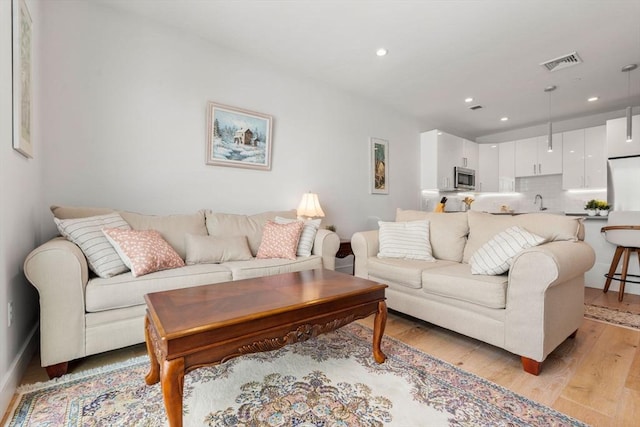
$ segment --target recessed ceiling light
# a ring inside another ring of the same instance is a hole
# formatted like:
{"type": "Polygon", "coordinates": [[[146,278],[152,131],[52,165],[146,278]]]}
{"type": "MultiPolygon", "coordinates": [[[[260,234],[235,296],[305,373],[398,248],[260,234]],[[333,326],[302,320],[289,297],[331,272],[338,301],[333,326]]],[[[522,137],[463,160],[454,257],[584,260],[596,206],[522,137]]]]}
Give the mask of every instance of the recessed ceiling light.
{"type": "Polygon", "coordinates": [[[464,99],[465,103],[468,103],[473,102],[473,98],[472,97],[468,97],[464,99]]]}
{"type": "Polygon", "coordinates": [[[380,48],[376,50],[376,55],[380,57],[385,56],[388,54],[388,50],[384,48],[380,48]]]}
{"type": "Polygon", "coordinates": [[[500,118],[501,121],[508,121],[509,119],[509,118],[505,116],[505,117],[500,118]]]}
{"type": "Polygon", "coordinates": [[[497,145],[491,145],[490,148],[497,148],[497,145]]]}
{"type": "Polygon", "coordinates": [[[598,100],[600,98],[596,96],[594,96],[589,98],[588,97],[588,102],[594,102],[598,100]]]}

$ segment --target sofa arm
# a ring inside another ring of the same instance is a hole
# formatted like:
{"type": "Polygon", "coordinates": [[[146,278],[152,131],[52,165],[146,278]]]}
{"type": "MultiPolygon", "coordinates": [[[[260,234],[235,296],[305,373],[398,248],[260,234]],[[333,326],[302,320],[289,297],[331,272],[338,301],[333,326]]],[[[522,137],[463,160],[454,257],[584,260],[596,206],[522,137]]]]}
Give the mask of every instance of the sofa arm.
{"type": "Polygon", "coordinates": [[[85,290],[88,280],[88,265],[83,253],[78,246],[63,238],[55,238],[34,249],[27,257],[24,263],[24,273],[28,280],[39,291],[40,308],[41,362],[42,366],[49,366],[85,356],[85,290]]]}
{"type": "Polygon", "coordinates": [[[355,260],[355,264],[354,268],[356,277],[368,278],[367,261],[368,258],[377,255],[379,251],[378,230],[371,230],[369,231],[357,232],[352,236],[351,245],[355,260]]]}
{"type": "Polygon", "coordinates": [[[505,348],[517,354],[542,362],[552,350],[580,327],[583,321],[584,305],[584,273],[594,265],[595,254],[591,246],[584,242],[556,241],[526,250],[515,257],[509,273],[505,319],[505,348]]]}
{"type": "Polygon", "coordinates": [[[313,255],[321,255],[324,269],[335,270],[335,256],[338,251],[340,244],[340,238],[335,232],[324,229],[319,229],[316,235],[312,251],[313,255]]]}

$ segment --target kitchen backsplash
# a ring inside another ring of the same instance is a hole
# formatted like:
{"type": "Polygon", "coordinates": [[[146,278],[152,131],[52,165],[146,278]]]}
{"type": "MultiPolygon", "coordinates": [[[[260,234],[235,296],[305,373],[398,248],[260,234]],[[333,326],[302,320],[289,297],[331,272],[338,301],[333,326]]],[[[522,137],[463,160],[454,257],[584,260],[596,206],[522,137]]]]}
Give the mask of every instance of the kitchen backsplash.
{"type": "Polygon", "coordinates": [[[445,206],[445,211],[458,211],[463,210],[462,198],[471,195],[475,200],[471,206],[471,210],[477,211],[500,212],[502,205],[515,212],[527,212],[538,211],[541,203],[534,204],[537,193],[541,195],[543,204],[547,212],[561,212],[574,213],[583,212],[584,203],[591,199],[607,200],[607,193],[605,189],[593,190],[576,190],[570,191],[562,190],[562,174],[554,175],[520,178],[516,178],[516,193],[485,193],[477,192],[451,193],[431,191],[422,191],[422,210],[432,211],[443,196],[447,197],[447,202],[445,206]]]}

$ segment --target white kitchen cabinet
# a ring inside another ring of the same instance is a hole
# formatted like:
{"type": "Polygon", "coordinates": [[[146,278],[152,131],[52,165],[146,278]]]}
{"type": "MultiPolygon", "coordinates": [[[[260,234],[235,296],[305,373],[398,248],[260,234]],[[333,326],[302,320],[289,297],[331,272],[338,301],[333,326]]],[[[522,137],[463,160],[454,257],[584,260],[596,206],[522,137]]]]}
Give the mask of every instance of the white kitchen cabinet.
{"type": "Polygon", "coordinates": [[[486,192],[495,192],[499,191],[499,144],[477,144],[478,148],[478,168],[476,174],[476,190],[486,192]]]}
{"type": "Polygon", "coordinates": [[[421,133],[421,189],[427,189],[454,190],[454,168],[457,166],[465,167],[476,170],[478,166],[478,148],[476,143],[435,129],[427,132],[421,133]]]}
{"type": "Polygon", "coordinates": [[[606,152],[605,157],[609,158],[614,157],[621,157],[633,155],[640,155],[640,115],[636,115],[632,117],[632,136],[633,138],[631,142],[626,142],[626,117],[606,121],[606,152]]]}
{"type": "Polygon", "coordinates": [[[585,188],[607,188],[607,166],[606,143],[606,127],[605,125],[585,129],[585,188]]]}
{"type": "Polygon", "coordinates": [[[606,188],[606,126],[599,126],[590,128],[571,131],[563,133],[563,189],[600,188],[606,188]]]}
{"type": "Polygon", "coordinates": [[[462,139],[462,154],[460,163],[455,166],[462,166],[466,168],[472,169],[477,171],[479,168],[479,144],[472,141],[466,139],[462,139]]]}
{"type": "Polygon", "coordinates": [[[538,137],[530,138],[516,141],[515,152],[516,152],[515,171],[515,177],[522,177],[549,175],[562,173],[562,133],[555,133],[553,136],[553,151],[548,153],[547,146],[546,135],[538,137]]]}
{"type": "Polygon", "coordinates": [[[499,154],[498,177],[499,181],[498,190],[500,192],[515,192],[515,141],[511,141],[498,144],[499,154]]]}

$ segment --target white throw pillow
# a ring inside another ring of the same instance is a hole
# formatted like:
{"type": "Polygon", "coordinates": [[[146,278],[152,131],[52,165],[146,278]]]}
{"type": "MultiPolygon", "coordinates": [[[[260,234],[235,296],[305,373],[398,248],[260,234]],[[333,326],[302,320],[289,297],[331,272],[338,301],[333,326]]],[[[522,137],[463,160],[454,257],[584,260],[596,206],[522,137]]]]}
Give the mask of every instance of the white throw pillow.
{"type": "Polygon", "coordinates": [[[378,258],[397,258],[430,261],[436,261],[433,256],[429,238],[429,220],[417,220],[419,221],[397,222],[389,222],[379,221],[379,249],[378,258]]]}
{"type": "MultiPolygon", "coordinates": [[[[296,255],[303,257],[309,257],[311,254],[316,235],[321,223],[321,219],[310,219],[304,221],[304,225],[298,244],[296,255]]],[[[277,216],[274,221],[279,224],[285,224],[297,221],[299,220],[285,218],[277,216]]]]}
{"type": "Polygon", "coordinates": [[[127,222],[117,213],[74,219],[62,219],[54,218],[57,227],[62,236],[79,246],[86,258],[89,266],[99,277],[106,278],[128,271],[129,269],[124,263],[114,248],[109,242],[102,232],[102,228],[116,228],[126,230],[132,229],[127,222]]]}
{"type": "Polygon", "coordinates": [[[517,254],[526,249],[537,246],[545,242],[545,238],[531,233],[519,226],[512,226],[496,235],[476,251],[472,256],[470,260],[471,270],[472,274],[495,275],[503,274],[510,269],[513,259],[517,254]]]}

